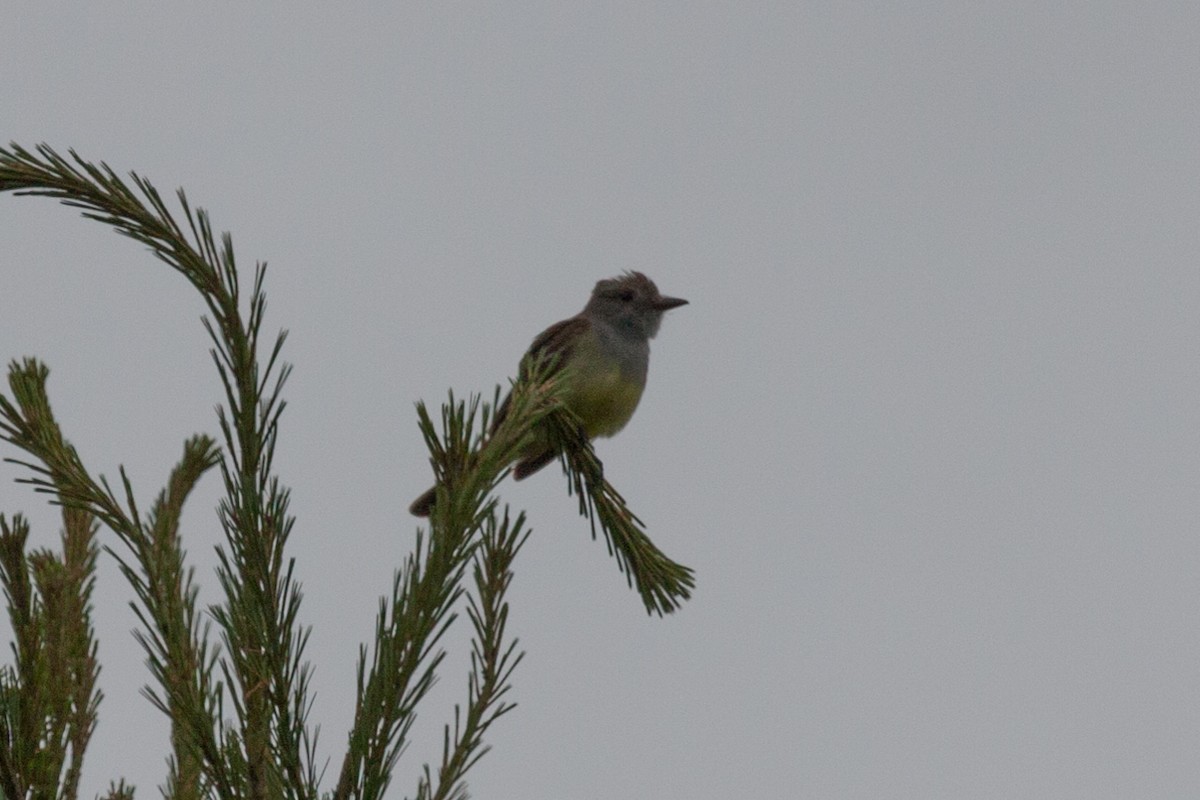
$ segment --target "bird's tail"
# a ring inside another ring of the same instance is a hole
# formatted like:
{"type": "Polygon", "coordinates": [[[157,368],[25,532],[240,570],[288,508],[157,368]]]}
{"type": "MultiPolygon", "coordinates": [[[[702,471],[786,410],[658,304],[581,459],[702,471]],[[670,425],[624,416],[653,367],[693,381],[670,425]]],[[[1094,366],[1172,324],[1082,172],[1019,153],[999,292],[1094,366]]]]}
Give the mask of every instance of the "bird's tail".
{"type": "Polygon", "coordinates": [[[409,510],[412,515],[419,517],[429,517],[436,498],[436,487],[432,487],[417,498],[410,506],[409,510]]]}

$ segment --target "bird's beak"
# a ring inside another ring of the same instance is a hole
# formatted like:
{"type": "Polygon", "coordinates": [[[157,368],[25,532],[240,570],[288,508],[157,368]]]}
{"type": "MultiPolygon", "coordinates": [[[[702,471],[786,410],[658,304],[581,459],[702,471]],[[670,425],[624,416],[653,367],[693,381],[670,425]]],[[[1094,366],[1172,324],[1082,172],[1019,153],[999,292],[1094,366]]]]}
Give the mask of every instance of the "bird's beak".
{"type": "Polygon", "coordinates": [[[684,305],[689,303],[686,299],[672,297],[660,296],[652,303],[655,310],[664,311],[684,305]]]}

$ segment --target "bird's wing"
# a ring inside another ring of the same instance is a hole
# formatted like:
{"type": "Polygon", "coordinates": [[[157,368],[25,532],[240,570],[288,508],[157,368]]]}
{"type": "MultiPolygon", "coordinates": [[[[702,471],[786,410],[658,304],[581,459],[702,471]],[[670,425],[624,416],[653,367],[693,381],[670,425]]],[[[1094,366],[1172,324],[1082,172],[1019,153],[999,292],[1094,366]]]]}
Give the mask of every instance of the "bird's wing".
{"type": "MultiPolygon", "coordinates": [[[[527,351],[525,358],[532,356],[543,355],[553,357],[550,375],[556,374],[569,359],[575,343],[585,333],[589,330],[591,323],[584,316],[576,316],[553,324],[535,338],[527,351]]],[[[506,418],[511,392],[501,403],[494,418],[492,426],[493,431],[506,418]]]]}
{"type": "Polygon", "coordinates": [[[543,354],[557,356],[555,371],[568,359],[574,344],[580,337],[590,329],[591,324],[589,320],[581,316],[577,316],[556,323],[548,328],[536,337],[530,347],[527,355],[536,355],[543,354]]]}

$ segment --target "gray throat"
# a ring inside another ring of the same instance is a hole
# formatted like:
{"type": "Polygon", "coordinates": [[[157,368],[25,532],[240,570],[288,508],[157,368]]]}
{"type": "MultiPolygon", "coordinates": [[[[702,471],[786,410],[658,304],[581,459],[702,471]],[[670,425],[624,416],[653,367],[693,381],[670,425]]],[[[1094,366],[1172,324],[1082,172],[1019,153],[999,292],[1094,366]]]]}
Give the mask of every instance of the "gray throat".
{"type": "Polygon", "coordinates": [[[600,319],[592,318],[592,324],[601,346],[608,355],[618,361],[623,375],[644,383],[647,374],[650,349],[648,337],[641,333],[600,319]]]}

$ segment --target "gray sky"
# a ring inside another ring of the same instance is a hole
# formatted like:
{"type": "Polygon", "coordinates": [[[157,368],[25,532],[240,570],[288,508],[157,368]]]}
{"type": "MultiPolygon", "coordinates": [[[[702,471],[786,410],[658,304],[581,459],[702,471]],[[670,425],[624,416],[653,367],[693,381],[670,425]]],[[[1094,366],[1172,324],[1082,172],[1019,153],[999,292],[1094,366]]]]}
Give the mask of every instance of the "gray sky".
{"type": "MultiPolygon", "coordinates": [[[[322,753],[338,764],[350,719],[356,651],[418,526],[403,510],[431,479],[412,404],[495,387],[541,328],[580,309],[595,280],[637,268],[692,304],[669,315],[656,342],[647,396],[624,434],[599,446],[606,470],[667,553],[698,570],[697,596],[671,619],[648,618],[552,469],[501,493],[529,513],[536,532],[518,561],[511,628],[529,653],[515,676],[516,711],[498,723],[470,783],[477,798],[1176,798],[1200,794],[1200,493],[1200,321],[1200,99],[1200,11],[1189,3],[835,4],[518,4],[369,9],[313,3],[220,7],[22,4],[0,28],[0,140],[51,144],[147,176],[166,194],[181,184],[233,237],[244,270],[268,260],[269,325],[292,331],[284,354],[294,365],[277,464],[298,516],[292,547],[304,588],[322,753]]],[[[192,432],[217,432],[213,407],[221,399],[193,291],[138,246],[47,200],[0,198],[0,358],[37,355],[52,367],[51,396],[66,431],[92,470],[112,476],[123,462],[148,504],[192,432]]],[[[84,781],[88,797],[122,774],[150,798],[162,777],[166,723],[137,692],[148,676],[131,635],[130,591],[106,557],[96,595],[105,698],[84,781]]],[[[438,756],[439,727],[466,692],[466,656],[459,640],[394,784],[411,794],[420,764],[438,756]]],[[[195,496],[186,519],[190,555],[211,601],[217,476],[195,496]]],[[[38,544],[56,537],[56,516],[1,466],[0,509],[32,515],[38,544]]]]}

